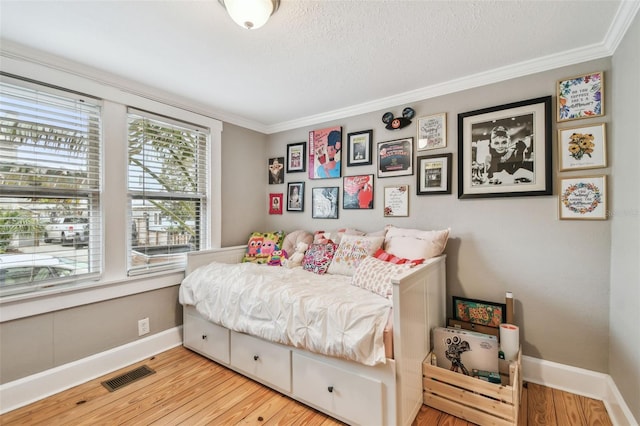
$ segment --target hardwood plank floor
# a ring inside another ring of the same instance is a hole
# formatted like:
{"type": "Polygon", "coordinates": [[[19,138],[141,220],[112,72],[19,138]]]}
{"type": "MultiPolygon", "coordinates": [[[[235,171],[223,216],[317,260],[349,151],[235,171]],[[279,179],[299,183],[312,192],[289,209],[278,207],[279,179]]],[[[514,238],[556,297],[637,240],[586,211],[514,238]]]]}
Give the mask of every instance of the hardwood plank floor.
{"type": "MultiPolygon", "coordinates": [[[[336,426],[342,423],[238,374],[182,347],[177,347],[140,362],[0,416],[0,425],[251,425],[299,425],[336,426]],[[100,383],[143,365],[150,367],[155,373],[111,393],[100,383]]],[[[520,426],[557,425],[612,425],[601,401],[530,383],[523,390],[523,399],[520,409],[520,426]]],[[[414,422],[413,426],[471,426],[471,423],[423,405],[414,422]]]]}

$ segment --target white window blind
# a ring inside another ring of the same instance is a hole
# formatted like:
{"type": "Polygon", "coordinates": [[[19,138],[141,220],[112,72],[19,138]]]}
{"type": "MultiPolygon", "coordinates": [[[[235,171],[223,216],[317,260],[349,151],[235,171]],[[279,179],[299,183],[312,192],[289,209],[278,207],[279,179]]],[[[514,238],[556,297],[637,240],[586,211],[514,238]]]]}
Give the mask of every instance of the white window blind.
{"type": "Polygon", "coordinates": [[[14,79],[4,78],[0,84],[0,297],[36,291],[62,285],[72,285],[80,280],[98,279],[101,272],[102,223],[100,203],[101,165],[101,102],[93,98],[14,79]]]}
{"type": "Polygon", "coordinates": [[[208,171],[208,151],[209,129],[203,128],[170,118],[155,115],[147,112],[128,108],[128,139],[129,149],[128,188],[130,203],[130,240],[129,275],[184,267],[187,252],[197,250],[205,246],[206,226],[208,171]]]}

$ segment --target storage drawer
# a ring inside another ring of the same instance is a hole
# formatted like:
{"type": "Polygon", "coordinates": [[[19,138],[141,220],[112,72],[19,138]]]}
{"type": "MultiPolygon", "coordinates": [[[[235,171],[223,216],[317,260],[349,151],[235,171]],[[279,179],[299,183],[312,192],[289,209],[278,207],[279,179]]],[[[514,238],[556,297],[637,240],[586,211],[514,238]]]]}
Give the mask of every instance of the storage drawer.
{"type": "Polygon", "coordinates": [[[194,311],[194,314],[188,313],[184,314],[183,334],[183,345],[210,358],[225,364],[229,364],[230,360],[229,330],[212,323],[203,318],[194,311]]]}
{"type": "Polygon", "coordinates": [[[293,392],[296,396],[324,410],[331,412],[352,424],[367,425],[378,425],[383,424],[382,402],[382,385],[381,381],[362,376],[307,357],[294,352],[292,360],[293,366],[293,392]]]}
{"type": "Polygon", "coordinates": [[[283,391],[287,392],[291,392],[291,352],[288,348],[254,337],[244,334],[235,332],[231,332],[231,365],[236,368],[283,391]]]}

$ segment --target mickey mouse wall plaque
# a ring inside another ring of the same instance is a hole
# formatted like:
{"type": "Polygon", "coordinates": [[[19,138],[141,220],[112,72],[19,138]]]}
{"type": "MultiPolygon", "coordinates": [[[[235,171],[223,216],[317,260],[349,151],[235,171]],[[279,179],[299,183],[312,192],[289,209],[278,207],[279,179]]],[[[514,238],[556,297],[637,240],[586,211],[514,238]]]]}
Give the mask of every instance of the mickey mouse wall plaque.
{"type": "Polygon", "coordinates": [[[386,124],[385,128],[389,130],[394,130],[406,127],[407,125],[411,124],[411,120],[415,115],[414,109],[410,107],[405,107],[402,112],[402,117],[394,117],[393,113],[389,112],[384,113],[382,117],[382,121],[386,124]]]}

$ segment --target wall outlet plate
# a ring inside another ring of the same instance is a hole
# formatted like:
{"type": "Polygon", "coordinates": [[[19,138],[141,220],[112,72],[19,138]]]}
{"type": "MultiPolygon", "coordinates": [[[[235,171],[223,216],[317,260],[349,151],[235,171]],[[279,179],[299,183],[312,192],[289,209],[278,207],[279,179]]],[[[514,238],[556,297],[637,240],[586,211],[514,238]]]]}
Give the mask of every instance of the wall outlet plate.
{"type": "Polygon", "coordinates": [[[138,321],[138,335],[141,336],[149,333],[150,329],[149,318],[145,318],[138,321]]]}

